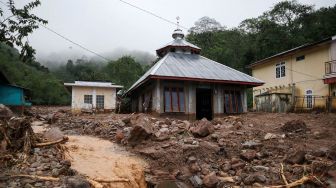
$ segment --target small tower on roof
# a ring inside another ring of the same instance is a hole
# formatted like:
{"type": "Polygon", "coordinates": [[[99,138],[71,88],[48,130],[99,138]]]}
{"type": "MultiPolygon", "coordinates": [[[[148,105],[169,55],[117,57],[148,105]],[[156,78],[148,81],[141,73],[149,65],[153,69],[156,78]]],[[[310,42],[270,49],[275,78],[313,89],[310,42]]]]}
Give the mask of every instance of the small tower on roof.
{"type": "Polygon", "coordinates": [[[179,17],[177,17],[177,27],[174,31],[172,35],[173,41],[160,48],[156,50],[158,56],[160,57],[164,57],[167,53],[172,52],[178,53],[195,54],[200,54],[201,48],[197,47],[197,46],[190,43],[184,40],[184,36],[185,36],[182,30],[179,25],[179,17]]]}

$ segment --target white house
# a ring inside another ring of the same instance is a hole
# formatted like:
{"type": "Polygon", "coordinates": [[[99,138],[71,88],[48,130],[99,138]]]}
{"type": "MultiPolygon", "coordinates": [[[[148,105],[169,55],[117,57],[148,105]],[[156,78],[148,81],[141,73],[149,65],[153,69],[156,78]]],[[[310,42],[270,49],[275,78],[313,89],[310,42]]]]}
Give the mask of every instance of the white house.
{"type": "Polygon", "coordinates": [[[107,82],[95,82],[79,81],[75,81],[75,83],[63,83],[67,87],[71,87],[72,93],[72,99],[71,106],[73,112],[80,111],[83,109],[94,109],[108,111],[113,111],[116,109],[117,91],[124,87],[119,85],[114,85],[113,83],[107,82]]]}

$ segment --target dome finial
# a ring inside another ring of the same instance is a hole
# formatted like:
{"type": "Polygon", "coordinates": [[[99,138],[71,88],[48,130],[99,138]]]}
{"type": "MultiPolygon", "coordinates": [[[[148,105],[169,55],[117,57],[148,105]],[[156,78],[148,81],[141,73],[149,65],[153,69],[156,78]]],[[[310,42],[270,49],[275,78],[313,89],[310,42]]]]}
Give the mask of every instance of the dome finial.
{"type": "Polygon", "coordinates": [[[184,34],[180,28],[178,27],[180,27],[179,24],[180,17],[178,16],[176,17],[177,23],[176,25],[177,27],[174,31],[172,35],[173,38],[176,39],[182,39],[184,38],[184,34]]]}
{"type": "Polygon", "coordinates": [[[179,23],[180,17],[178,15],[176,18],[177,22],[176,26],[177,24],[177,29],[179,29],[179,23]]]}

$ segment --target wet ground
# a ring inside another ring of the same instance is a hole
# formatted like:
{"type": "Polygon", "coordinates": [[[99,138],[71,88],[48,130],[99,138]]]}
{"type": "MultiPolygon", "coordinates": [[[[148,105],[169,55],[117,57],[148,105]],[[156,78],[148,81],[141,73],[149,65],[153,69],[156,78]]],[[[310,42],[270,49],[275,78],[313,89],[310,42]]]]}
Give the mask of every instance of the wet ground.
{"type": "Polygon", "coordinates": [[[106,181],[110,181],[113,183],[103,183],[110,188],[146,188],[146,184],[144,174],[144,169],[147,165],[145,161],[134,155],[128,152],[123,148],[116,144],[109,141],[89,136],[80,136],[69,136],[69,141],[65,144],[69,152],[67,156],[70,160],[73,168],[78,172],[92,179],[97,179],[106,181]]]}

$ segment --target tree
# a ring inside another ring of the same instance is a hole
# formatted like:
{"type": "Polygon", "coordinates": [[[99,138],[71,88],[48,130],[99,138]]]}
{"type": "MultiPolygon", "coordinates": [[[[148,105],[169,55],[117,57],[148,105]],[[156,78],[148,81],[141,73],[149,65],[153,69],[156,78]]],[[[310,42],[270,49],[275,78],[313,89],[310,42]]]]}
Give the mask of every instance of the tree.
{"type": "Polygon", "coordinates": [[[197,21],[195,22],[195,26],[194,26],[189,29],[189,33],[194,33],[198,34],[208,32],[220,31],[224,29],[224,28],[219,22],[212,18],[208,17],[202,17],[197,21]]]}
{"type": "Polygon", "coordinates": [[[264,16],[268,17],[269,19],[270,20],[279,25],[284,26],[285,26],[290,29],[293,29],[298,27],[298,25],[295,25],[298,20],[302,17],[307,15],[313,12],[313,6],[300,4],[295,0],[291,1],[285,1],[277,3],[272,9],[264,14],[264,16]]]}
{"type": "Polygon", "coordinates": [[[32,13],[31,13],[34,8],[38,7],[42,3],[38,0],[35,0],[23,6],[23,8],[17,8],[13,0],[8,0],[7,4],[8,12],[4,12],[4,9],[0,7],[0,15],[1,19],[0,26],[0,42],[3,42],[8,45],[12,47],[17,47],[21,48],[20,55],[20,59],[24,62],[34,61],[35,50],[31,47],[26,39],[26,37],[39,27],[40,24],[47,24],[47,21],[39,17],[32,13]]]}
{"type": "Polygon", "coordinates": [[[130,87],[143,73],[143,70],[140,64],[135,61],[132,57],[128,56],[124,56],[115,61],[109,62],[105,69],[106,70],[106,74],[109,76],[111,81],[117,84],[119,84],[123,85],[126,89],[130,87]]]}

